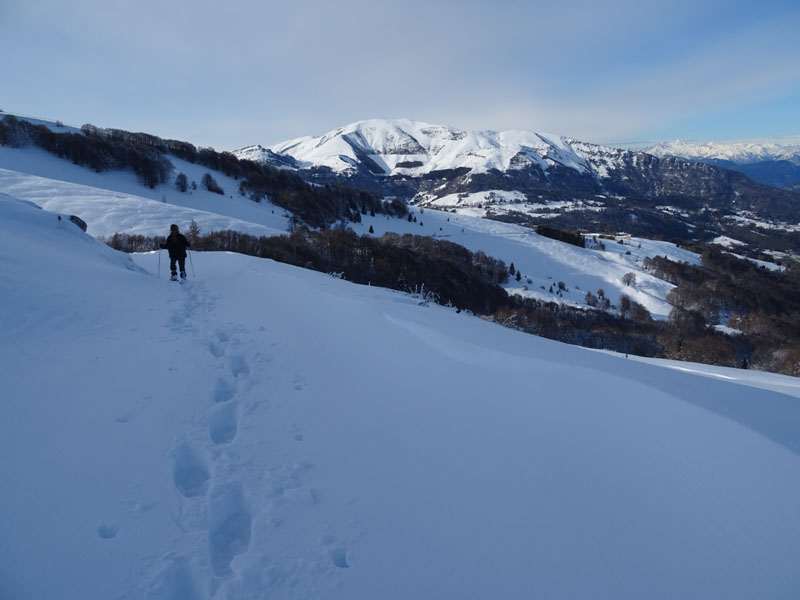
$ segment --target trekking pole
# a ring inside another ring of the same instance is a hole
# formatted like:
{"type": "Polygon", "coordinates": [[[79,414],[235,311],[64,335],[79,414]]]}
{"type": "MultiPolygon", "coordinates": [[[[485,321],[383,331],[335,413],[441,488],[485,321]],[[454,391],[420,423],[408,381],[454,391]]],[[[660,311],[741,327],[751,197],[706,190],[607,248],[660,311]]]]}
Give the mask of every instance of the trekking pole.
{"type": "Polygon", "coordinates": [[[194,271],[193,262],[191,256],[191,254],[187,248],[187,254],[189,258],[192,271],[193,277],[196,278],[195,269],[194,271]]]}
{"type": "Polygon", "coordinates": [[[160,272],[161,258],[161,254],[159,249],[158,252],[158,276],[156,277],[160,279],[160,272]]]}

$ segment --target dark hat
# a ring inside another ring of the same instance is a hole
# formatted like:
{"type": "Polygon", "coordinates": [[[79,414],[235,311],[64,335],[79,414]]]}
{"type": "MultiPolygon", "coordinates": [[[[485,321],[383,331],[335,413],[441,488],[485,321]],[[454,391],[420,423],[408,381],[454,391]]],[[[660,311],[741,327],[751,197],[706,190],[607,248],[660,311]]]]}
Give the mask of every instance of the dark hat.
{"type": "Polygon", "coordinates": [[[170,227],[170,231],[174,231],[178,233],[179,229],[177,224],[171,224],[170,227]]]}

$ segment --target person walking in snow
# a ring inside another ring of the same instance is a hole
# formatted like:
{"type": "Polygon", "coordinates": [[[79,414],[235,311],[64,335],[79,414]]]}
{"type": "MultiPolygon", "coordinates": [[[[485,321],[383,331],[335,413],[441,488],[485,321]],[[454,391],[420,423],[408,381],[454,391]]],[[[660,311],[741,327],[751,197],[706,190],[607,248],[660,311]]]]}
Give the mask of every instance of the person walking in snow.
{"type": "Polygon", "coordinates": [[[165,242],[159,245],[163,249],[167,249],[170,257],[171,280],[178,280],[177,273],[176,262],[180,269],[180,275],[181,279],[186,279],[185,262],[187,255],[187,250],[190,246],[186,237],[179,232],[178,225],[172,224],[170,227],[170,233],[165,242]]]}

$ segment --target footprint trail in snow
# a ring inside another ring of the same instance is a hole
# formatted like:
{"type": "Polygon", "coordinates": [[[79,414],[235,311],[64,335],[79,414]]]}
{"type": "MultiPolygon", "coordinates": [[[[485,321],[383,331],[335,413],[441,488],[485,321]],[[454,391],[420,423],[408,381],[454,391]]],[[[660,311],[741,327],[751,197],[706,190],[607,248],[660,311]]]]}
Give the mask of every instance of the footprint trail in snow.
{"type": "MultiPolygon", "coordinates": [[[[323,493],[305,485],[304,479],[314,465],[283,452],[257,466],[239,444],[270,444],[259,431],[242,443],[242,427],[259,415],[262,419],[250,428],[263,424],[265,413],[281,405],[263,397],[264,381],[272,378],[263,368],[270,363],[259,354],[265,333],[252,333],[237,323],[221,324],[214,298],[197,282],[185,287],[187,297],[168,325],[175,335],[190,337],[192,347],[202,348],[209,385],[207,396],[199,398],[196,417],[185,431],[175,431],[176,444],[168,454],[177,504],[173,516],[177,528],[174,543],[159,554],[143,585],[147,599],[239,597],[257,588],[265,592],[291,587],[311,575],[350,568],[346,549],[326,532],[319,535],[297,556],[264,542],[292,523],[293,506],[312,511],[322,501],[323,493]]],[[[297,453],[303,449],[306,432],[292,421],[279,429],[291,439],[297,453]]],[[[304,390],[306,383],[296,374],[287,384],[293,395],[304,390]]],[[[99,537],[113,537],[117,531],[108,525],[98,528],[99,537]]]]}

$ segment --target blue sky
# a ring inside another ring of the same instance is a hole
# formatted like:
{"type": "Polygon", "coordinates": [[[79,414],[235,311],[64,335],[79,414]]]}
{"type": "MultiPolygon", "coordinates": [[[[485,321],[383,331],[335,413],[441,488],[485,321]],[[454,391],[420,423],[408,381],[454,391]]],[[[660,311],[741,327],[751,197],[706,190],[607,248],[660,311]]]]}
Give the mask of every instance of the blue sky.
{"type": "Polygon", "coordinates": [[[328,1],[178,0],[1,0],[0,5],[0,54],[4,57],[0,86],[0,109],[80,125],[84,123],[142,131],[226,150],[257,143],[265,145],[304,135],[317,135],[359,119],[404,117],[463,128],[532,130],[567,135],[590,142],[615,143],[676,139],[725,140],[800,135],[800,1],[644,0],[533,2],[422,1],[386,2],[355,0],[328,1]]]}

